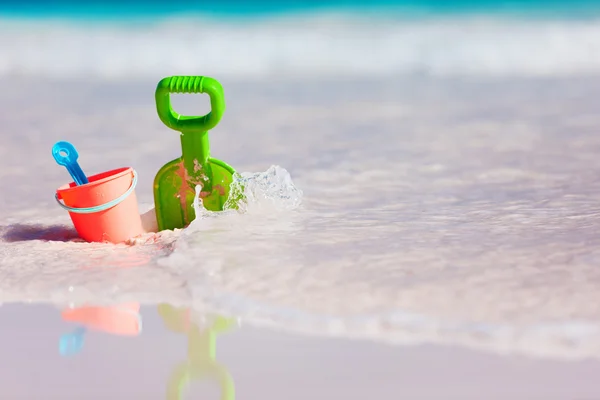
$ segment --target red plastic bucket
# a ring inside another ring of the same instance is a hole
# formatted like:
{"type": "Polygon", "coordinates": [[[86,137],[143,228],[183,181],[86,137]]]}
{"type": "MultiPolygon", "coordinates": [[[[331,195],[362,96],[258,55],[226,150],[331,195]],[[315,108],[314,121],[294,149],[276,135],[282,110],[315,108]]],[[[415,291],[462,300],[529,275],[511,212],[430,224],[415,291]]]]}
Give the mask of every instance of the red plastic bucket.
{"type": "Polygon", "coordinates": [[[103,242],[120,243],[144,233],[135,192],[135,187],[137,183],[137,173],[130,167],[123,167],[88,177],[89,183],[81,185],[72,182],[57,189],[56,199],[60,206],[68,211],[73,224],[80,237],[89,242],[103,242]]]}

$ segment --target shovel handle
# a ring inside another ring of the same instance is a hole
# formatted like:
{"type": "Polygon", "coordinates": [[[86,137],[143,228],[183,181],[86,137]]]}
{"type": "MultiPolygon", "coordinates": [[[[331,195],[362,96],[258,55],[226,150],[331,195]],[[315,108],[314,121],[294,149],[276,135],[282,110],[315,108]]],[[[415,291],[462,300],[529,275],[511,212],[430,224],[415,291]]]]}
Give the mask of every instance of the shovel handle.
{"type": "Polygon", "coordinates": [[[172,76],[164,78],[158,83],[155,94],[156,106],[159,117],[164,124],[170,128],[181,132],[190,131],[200,131],[205,132],[215,127],[220,120],[225,110],[225,105],[223,89],[220,83],[213,78],[201,76],[172,76]],[[170,93],[183,93],[188,94],[201,93],[205,93],[209,95],[211,104],[211,111],[207,114],[203,116],[183,116],[175,112],[171,106],[170,93]]]}

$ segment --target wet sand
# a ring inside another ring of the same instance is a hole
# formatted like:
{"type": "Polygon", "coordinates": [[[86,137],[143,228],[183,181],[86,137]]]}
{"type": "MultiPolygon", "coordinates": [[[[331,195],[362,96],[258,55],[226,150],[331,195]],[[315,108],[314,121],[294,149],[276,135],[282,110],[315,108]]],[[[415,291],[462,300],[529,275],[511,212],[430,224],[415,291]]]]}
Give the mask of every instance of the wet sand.
{"type": "MultiPolygon", "coordinates": [[[[365,399],[382,398],[448,400],[461,399],[520,400],[591,400],[600,398],[600,388],[597,384],[598,361],[565,362],[533,359],[525,357],[503,357],[450,347],[426,345],[413,347],[391,346],[363,341],[309,337],[250,327],[242,325],[218,335],[216,340],[216,359],[231,376],[234,396],[229,399],[365,399]]],[[[183,333],[176,333],[166,328],[155,307],[142,307],[143,329],[139,336],[126,337],[100,332],[88,332],[81,353],[62,358],[58,351],[58,338],[78,325],[61,321],[59,309],[45,305],[17,305],[1,306],[0,312],[3,328],[0,334],[3,362],[0,371],[0,397],[15,399],[133,399],[168,399],[167,388],[178,366],[186,360],[187,340],[183,333]]],[[[189,387],[189,393],[182,398],[220,398],[216,382],[204,376],[189,387]]]]}

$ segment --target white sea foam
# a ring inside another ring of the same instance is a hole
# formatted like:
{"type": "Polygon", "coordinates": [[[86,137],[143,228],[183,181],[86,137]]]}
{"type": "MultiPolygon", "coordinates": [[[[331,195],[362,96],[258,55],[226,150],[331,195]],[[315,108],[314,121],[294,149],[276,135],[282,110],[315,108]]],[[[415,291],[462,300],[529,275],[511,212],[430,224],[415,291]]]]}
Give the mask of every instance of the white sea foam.
{"type": "Polygon", "coordinates": [[[372,17],[306,16],[254,21],[223,21],[200,19],[169,19],[136,23],[81,23],[58,21],[0,21],[0,74],[54,77],[98,77],[115,79],[156,78],[163,75],[184,74],[262,78],[270,76],[363,76],[371,74],[395,74],[414,73],[441,76],[464,75],[487,76],[567,76],[577,74],[596,74],[600,67],[600,20],[566,20],[562,21],[460,17],[449,19],[385,19],[372,17]]]}

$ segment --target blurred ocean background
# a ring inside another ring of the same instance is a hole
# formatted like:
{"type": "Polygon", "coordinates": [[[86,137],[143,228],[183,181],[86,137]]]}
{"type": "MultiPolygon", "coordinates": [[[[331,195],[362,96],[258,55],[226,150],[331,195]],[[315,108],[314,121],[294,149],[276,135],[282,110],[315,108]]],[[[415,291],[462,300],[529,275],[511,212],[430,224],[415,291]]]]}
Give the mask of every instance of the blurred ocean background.
{"type": "Polygon", "coordinates": [[[233,0],[211,1],[23,1],[14,0],[0,2],[0,75],[34,75],[60,78],[91,76],[111,79],[153,77],[178,71],[183,74],[201,70],[207,75],[265,78],[279,76],[324,76],[331,77],[412,74],[443,76],[566,76],[577,74],[595,74],[600,66],[600,2],[589,0],[470,1],[466,0],[392,0],[358,1],[341,0],[253,1],[233,0]]]}

